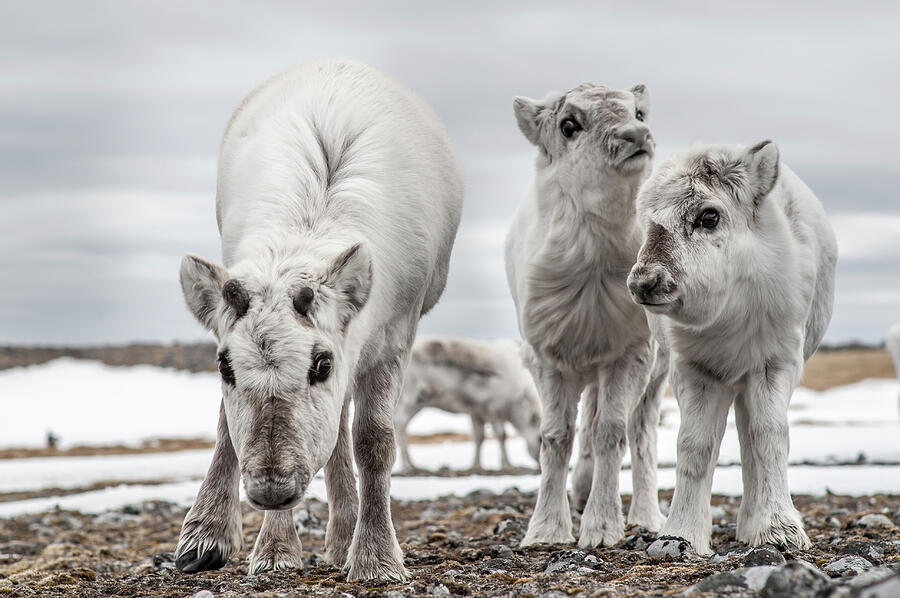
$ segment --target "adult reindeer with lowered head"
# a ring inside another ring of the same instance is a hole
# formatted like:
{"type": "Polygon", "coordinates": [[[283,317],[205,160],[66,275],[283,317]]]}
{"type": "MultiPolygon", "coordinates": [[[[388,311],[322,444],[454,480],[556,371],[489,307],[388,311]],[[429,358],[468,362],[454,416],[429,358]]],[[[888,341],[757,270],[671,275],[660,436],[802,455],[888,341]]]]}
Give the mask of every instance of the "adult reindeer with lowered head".
{"type": "Polygon", "coordinates": [[[291,514],[313,476],[324,466],[330,512],[326,536],[326,559],[347,572],[348,579],[403,579],[407,574],[389,511],[390,472],[395,454],[392,414],[420,317],[436,303],[443,290],[462,205],[461,176],[445,131],[433,112],[414,94],[385,75],[362,64],[345,60],[324,60],[299,66],[267,81],[246,98],[229,122],[220,151],[216,209],[222,241],[224,267],[188,254],[181,264],[181,281],[188,306],[200,322],[217,337],[223,397],[213,461],[195,503],[185,520],[177,550],[177,567],[186,572],[220,568],[241,545],[240,479],[250,504],[266,514],[250,560],[250,573],[301,566],[300,545],[291,514]],[[355,400],[352,450],[348,420],[349,399],[355,400]],[[354,452],[359,473],[359,499],[351,456],[354,452]]]}

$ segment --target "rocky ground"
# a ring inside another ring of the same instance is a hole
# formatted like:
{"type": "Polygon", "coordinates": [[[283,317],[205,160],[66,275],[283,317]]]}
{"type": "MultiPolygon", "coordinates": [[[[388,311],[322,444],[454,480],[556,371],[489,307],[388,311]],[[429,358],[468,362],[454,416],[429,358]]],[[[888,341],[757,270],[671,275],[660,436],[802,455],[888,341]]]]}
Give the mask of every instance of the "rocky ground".
{"type": "Polygon", "coordinates": [[[767,546],[751,550],[734,540],[737,499],[714,497],[714,547],[719,552],[710,559],[682,552],[678,541],[670,542],[670,556],[650,557],[645,549],[654,536],[638,528],[628,528],[626,539],[615,547],[583,551],[567,545],[518,548],[535,496],[510,490],[498,495],[484,492],[429,501],[395,502],[392,511],[412,579],[403,583],[348,584],[341,573],[321,560],[328,508],[321,502],[309,501],[295,511],[295,520],[304,546],[305,570],[253,575],[247,573],[247,556],[261,522],[261,513],[246,509],[244,520],[245,549],[219,571],[186,576],[175,569],[172,555],[185,509],[168,503],[149,502],[95,515],[59,511],[0,520],[0,596],[260,596],[302,595],[371,597],[430,596],[634,596],[688,594],[747,596],[900,596],[900,512],[900,496],[849,497],[833,495],[824,497],[795,496],[795,503],[804,516],[814,547],[805,551],[767,546]]]}

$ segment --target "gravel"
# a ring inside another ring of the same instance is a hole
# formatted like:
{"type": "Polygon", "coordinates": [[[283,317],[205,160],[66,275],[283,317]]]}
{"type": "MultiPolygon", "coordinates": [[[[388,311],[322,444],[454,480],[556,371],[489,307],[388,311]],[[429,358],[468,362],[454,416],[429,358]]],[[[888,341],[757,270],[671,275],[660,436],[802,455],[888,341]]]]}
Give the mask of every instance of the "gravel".
{"type": "MultiPolygon", "coordinates": [[[[480,492],[466,497],[392,503],[392,515],[412,578],[402,583],[347,583],[343,573],[323,561],[327,505],[310,499],[295,510],[293,517],[303,543],[304,570],[248,575],[247,560],[263,515],[247,507],[244,511],[244,549],[221,570],[186,576],[175,569],[173,552],[186,510],[170,503],[147,502],[99,515],[55,511],[0,520],[0,596],[34,597],[167,596],[207,598],[309,596],[389,597],[530,595],[536,598],[593,596],[653,596],[678,594],[690,589],[708,596],[817,596],[821,597],[900,596],[900,538],[895,527],[862,527],[857,524],[866,514],[899,512],[900,496],[794,496],[795,504],[805,518],[813,547],[808,550],[763,546],[752,549],[734,539],[733,528],[739,503],[727,497],[713,497],[724,522],[715,527],[711,545],[719,553],[707,560],[684,548],[680,540],[667,541],[678,550],[662,557],[649,557],[645,549],[657,539],[645,529],[629,525],[625,540],[614,546],[587,550],[568,545],[519,547],[536,496],[512,490],[499,494],[480,492]],[[831,517],[839,520],[838,528],[828,523],[831,517]]],[[[671,492],[662,492],[663,501],[671,499],[671,492]]]]}

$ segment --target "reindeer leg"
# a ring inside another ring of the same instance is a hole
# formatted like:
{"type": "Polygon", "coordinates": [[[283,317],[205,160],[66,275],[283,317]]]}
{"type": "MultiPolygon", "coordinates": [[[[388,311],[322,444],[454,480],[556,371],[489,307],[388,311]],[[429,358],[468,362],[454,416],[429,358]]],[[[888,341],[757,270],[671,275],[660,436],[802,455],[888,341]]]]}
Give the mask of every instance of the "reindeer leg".
{"type": "Polygon", "coordinates": [[[358,500],[355,474],[353,470],[351,440],[348,420],[349,400],[346,400],[342,411],[338,438],[335,448],[325,467],[325,476],[329,507],[329,517],[325,537],[326,560],[333,565],[340,568],[345,566],[358,515],[358,500]]]}
{"type": "Polygon", "coordinates": [[[653,532],[659,531],[666,520],[659,508],[657,477],[657,432],[662,391],[668,374],[668,352],[659,344],[649,381],[644,389],[638,402],[631,411],[628,422],[628,442],[631,454],[633,488],[632,499],[627,518],[627,523],[639,525],[653,532]]]}
{"type": "Polygon", "coordinates": [[[392,419],[394,403],[401,387],[406,356],[401,354],[374,366],[358,375],[355,384],[354,396],[356,403],[353,431],[353,445],[360,478],[360,505],[358,518],[346,564],[347,581],[370,580],[404,580],[409,574],[403,564],[403,557],[392,521],[390,509],[390,474],[395,455],[394,429],[392,419]]]}
{"type": "Polygon", "coordinates": [[[746,389],[736,402],[736,419],[739,433],[744,494],[738,516],[737,527],[737,539],[752,545],[768,543],[779,545],[792,545],[805,550],[811,545],[799,514],[793,505],[788,485],[787,475],[789,447],[788,403],[801,366],[792,364],[782,367],[770,366],[763,372],[748,373],[746,389]]]}
{"type": "MultiPolygon", "coordinates": [[[[710,554],[711,519],[710,504],[712,480],[721,442],[725,429],[729,407],[734,398],[731,390],[722,384],[690,371],[687,366],[675,367],[672,373],[672,381],[681,414],[681,422],[678,432],[675,489],[669,515],[662,529],[662,535],[682,538],[688,541],[699,554],[710,554]]],[[[661,539],[654,543],[665,542],[661,539]]]]}
{"type": "Polygon", "coordinates": [[[255,545],[250,557],[249,573],[253,574],[273,570],[302,569],[301,548],[301,543],[294,524],[291,510],[273,511],[264,512],[264,520],[255,545]]]}
{"type": "Polygon", "coordinates": [[[629,411],[637,404],[648,379],[651,362],[649,346],[646,342],[640,342],[629,348],[628,352],[614,363],[611,368],[598,372],[599,402],[592,432],[594,467],[591,491],[584,509],[579,540],[579,547],[611,546],[624,538],[624,522],[621,498],[619,491],[619,473],[627,442],[627,426],[629,411]]]}
{"type": "Polygon", "coordinates": [[[577,405],[582,384],[580,376],[570,373],[565,373],[544,364],[534,363],[532,367],[541,397],[542,407],[540,464],[541,476],[538,498],[525,536],[520,545],[526,546],[538,543],[574,543],[571,517],[566,490],[566,480],[574,436],[577,405]]]}
{"type": "Polygon", "coordinates": [[[242,515],[239,502],[239,485],[240,475],[238,461],[229,434],[223,402],[220,407],[216,444],[211,464],[206,477],[201,485],[196,501],[185,518],[176,550],[176,567],[182,571],[189,573],[222,568],[231,555],[240,550],[242,542],[242,515]]]}

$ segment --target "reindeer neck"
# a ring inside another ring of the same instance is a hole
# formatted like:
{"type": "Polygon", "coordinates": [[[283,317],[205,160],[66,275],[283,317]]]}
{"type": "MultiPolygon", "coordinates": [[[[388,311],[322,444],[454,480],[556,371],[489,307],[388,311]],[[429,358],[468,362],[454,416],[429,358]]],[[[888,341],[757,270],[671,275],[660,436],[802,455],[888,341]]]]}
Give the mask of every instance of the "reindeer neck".
{"type": "Polygon", "coordinates": [[[640,180],[636,177],[606,176],[597,183],[578,187],[563,184],[549,169],[537,173],[535,183],[538,201],[538,209],[543,219],[565,219],[573,225],[602,230],[605,235],[615,231],[630,232],[636,224],[636,214],[635,203],[640,180]]]}

